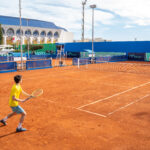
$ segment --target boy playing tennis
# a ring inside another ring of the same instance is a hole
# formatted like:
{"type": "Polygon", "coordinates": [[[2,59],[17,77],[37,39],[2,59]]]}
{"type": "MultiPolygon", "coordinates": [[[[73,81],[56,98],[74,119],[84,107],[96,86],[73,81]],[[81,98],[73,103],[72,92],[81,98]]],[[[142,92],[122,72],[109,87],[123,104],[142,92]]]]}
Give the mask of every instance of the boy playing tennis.
{"type": "Polygon", "coordinates": [[[27,130],[24,128],[22,128],[22,124],[26,115],[26,113],[22,107],[18,105],[20,104],[17,103],[22,102],[24,102],[30,99],[31,97],[32,99],[32,96],[23,91],[20,85],[20,84],[22,81],[22,77],[21,75],[18,75],[14,76],[14,79],[15,83],[12,88],[11,91],[9,102],[9,106],[10,106],[13,112],[7,115],[6,117],[1,120],[0,121],[3,125],[7,125],[6,120],[11,117],[17,114],[21,114],[21,116],[20,121],[16,130],[16,132],[20,132],[25,131],[27,130]],[[21,99],[19,99],[19,97],[21,93],[25,94],[26,96],[30,96],[29,97],[23,100],[21,99]]]}

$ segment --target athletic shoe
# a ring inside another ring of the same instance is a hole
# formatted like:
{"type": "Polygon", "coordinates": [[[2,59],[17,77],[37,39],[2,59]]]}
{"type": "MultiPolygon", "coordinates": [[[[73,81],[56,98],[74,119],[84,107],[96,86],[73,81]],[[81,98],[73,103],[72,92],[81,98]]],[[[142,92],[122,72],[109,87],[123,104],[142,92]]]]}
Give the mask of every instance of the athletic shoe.
{"type": "Polygon", "coordinates": [[[0,121],[3,125],[7,125],[6,121],[2,120],[0,120],[0,121]]]}
{"type": "Polygon", "coordinates": [[[22,132],[27,130],[24,128],[18,128],[17,127],[16,132],[22,132]]]}

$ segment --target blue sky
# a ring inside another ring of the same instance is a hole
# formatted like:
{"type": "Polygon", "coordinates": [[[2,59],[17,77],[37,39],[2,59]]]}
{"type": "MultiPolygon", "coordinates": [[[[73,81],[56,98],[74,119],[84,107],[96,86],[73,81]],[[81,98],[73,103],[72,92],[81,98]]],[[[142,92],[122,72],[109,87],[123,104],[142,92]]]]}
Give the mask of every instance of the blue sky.
{"type": "MultiPolygon", "coordinates": [[[[91,38],[92,22],[92,12],[88,5],[96,4],[97,8],[95,10],[95,37],[99,38],[100,37],[107,40],[120,41],[127,41],[140,40],[138,41],[145,40],[150,40],[150,0],[87,0],[87,3],[85,7],[85,38],[91,38]]],[[[22,0],[22,17],[54,22],[57,25],[65,28],[74,34],[74,39],[81,39],[81,34],[82,4],[81,6],[82,0],[26,0],[22,0]]],[[[19,15],[19,0],[0,0],[0,14],[2,15],[18,17],[19,15]]]]}

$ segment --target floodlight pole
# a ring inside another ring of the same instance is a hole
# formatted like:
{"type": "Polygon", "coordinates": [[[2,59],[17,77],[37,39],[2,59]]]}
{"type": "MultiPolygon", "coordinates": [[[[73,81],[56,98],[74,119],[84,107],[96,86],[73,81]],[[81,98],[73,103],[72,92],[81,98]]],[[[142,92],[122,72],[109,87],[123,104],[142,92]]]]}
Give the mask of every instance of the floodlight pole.
{"type": "Polygon", "coordinates": [[[94,8],[96,8],[96,5],[90,5],[90,8],[92,8],[92,60],[93,62],[93,58],[94,48],[94,8]]]}
{"type": "Polygon", "coordinates": [[[83,43],[84,41],[84,13],[85,7],[87,0],[83,1],[82,2],[82,39],[81,39],[83,43]]]}
{"type": "MultiPolygon", "coordinates": [[[[30,37],[28,37],[29,35],[29,30],[27,27],[27,33],[28,43],[28,60],[29,58],[29,41],[30,37]]],[[[27,19],[27,25],[28,28],[29,21],[29,19],[27,19]]]]}
{"type": "Polygon", "coordinates": [[[23,58],[22,53],[22,26],[21,13],[21,0],[19,0],[19,8],[20,22],[20,41],[21,55],[21,70],[23,70],[23,59],[22,56],[23,58]]]}

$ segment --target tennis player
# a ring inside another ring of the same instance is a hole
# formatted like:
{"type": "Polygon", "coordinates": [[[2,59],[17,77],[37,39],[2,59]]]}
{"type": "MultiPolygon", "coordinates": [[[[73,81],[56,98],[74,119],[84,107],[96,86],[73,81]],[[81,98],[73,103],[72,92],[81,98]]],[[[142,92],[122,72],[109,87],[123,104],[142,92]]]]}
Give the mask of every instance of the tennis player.
{"type": "Polygon", "coordinates": [[[24,102],[30,99],[31,97],[32,99],[32,96],[23,91],[21,87],[20,83],[22,83],[22,77],[21,75],[18,75],[14,76],[14,78],[15,83],[12,87],[10,96],[9,101],[9,106],[11,107],[12,111],[12,113],[8,114],[6,117],[1,120],[0,121],[3,125],[7,125],[6,120],[7,122],[7,119],[17,114],[21,114],[20,122],[19,123],[17,129],[16,127],[16,132],[20,132],[25,131],[27,130],[24,128],[22,128],[22,124],[26,115],[26,113],[22,107],[20,105],[19,107],[19,102],[24,102]],[[21,93],[25,94],[25,95],[29,97],[25,99],[24,100],[20,99],[19,98],[19,97],[21,93]]]}

